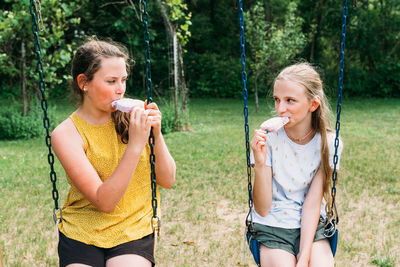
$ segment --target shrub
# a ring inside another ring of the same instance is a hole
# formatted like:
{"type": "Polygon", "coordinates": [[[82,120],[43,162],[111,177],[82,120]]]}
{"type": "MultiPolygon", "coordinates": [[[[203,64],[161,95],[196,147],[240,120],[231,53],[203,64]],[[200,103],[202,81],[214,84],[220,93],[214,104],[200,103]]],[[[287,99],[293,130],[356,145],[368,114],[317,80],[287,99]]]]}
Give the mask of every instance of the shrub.
{"type": "Polygon", "coordinates": [[[31,109],[26,116],[23,116],[21,111],[22,109],[21,105],[17,103],[12,103],[9,105],[1,105],[0,112],[0,140],[9,139],[7,140],[30,138],[36,137],[43,134],[44,130],[43,125],[43,113],[39,103],[33,103],[31,109]]]}
{"type": "Polygon", "coordinates": [[[182,130],[181,129],[181,128],[188,124],[188,118],[187,114],[183,114],[181,111],[179,114],[178,120],[175,119],[175,111],[174,106],[171,102],[161,105],[160,109],[162,113],[162,123],[161,127],[162,131],[163,134],[167,134],[173,132],[182,130]]]}

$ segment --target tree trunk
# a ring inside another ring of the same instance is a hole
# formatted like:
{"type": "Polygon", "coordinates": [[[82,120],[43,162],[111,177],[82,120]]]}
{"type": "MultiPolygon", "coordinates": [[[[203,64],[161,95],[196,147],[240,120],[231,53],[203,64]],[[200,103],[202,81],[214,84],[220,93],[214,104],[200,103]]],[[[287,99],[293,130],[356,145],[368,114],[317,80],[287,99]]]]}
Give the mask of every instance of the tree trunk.
{"type": "Polygon", "coordinates": [[[176,29],[174,26],[173,31],[173,46],[174,66],[174,87],[175,85],[174,93],[175,113],[175,121],[178,122],[179,114],[178,106],[179,92],[179,88],[178,69],[178,43],[176,29]]]}
{"type": "Polygon", "coordinates": [[[175,121],[178,122],[179,116],[178,104],[179,102],[179,93],[178,72],[178,43],[176,31],[176,27],[175,27],[170,23],[167,12],[164,6],[161,2],[161,0],[157,0],[158,5],[159,5],[164,23],[167,33],[171,38],[173,43],[173,47],[174,69],[174,95],[175,117],[175,121]]]}
{"type": "Polygon", "coordinates": [[[258,113],[259,108],[258,93],[258,79],[259,77],[262,73],[263,72],[262,69],[258,69],[260,70],[257,70],[254,78],[254,82],[255,96],[256,113],[258,113]]]}
{"type": "Polygon", "coordinates": [[[310,51],[310,56],[309,61],[312,62],[315,56],[315,50],[317,38],[319,33],[322,16],[323,0],[320,0],[319,2],[318,11],[318,15],[316,20],[316,24],[317,24],[315,32],[312,37],[312,39],[310,51]]]}
{"type": "Polygon", "coordinates": [[[180,87],[182,91],[182,104],[181,109],[184,114],[187,110],[187,104],[189,96],[188,93],[188,89],[186,85],[185,75],[183,57],[183,51],[182,47],[179,42],[178,45],[178,57],[179,61],[180,77],[180,87]]]}
{"type": "Polygon", "coordinates": [[[21,94],[23,106],[23,108],[22,112],[23,116],[26,116],[28,111],[28,106],[29,106],[27,93],[26,86],[25,68],[26,62],[26,57],[25,42],[26,41],[22,40],[21,45],[21,94]]]}

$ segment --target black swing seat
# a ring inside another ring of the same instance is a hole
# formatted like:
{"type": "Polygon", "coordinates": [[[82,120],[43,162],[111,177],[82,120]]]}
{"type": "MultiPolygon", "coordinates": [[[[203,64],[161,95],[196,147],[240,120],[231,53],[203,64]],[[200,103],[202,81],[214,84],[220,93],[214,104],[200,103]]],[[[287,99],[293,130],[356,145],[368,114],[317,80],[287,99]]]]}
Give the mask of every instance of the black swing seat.
{"type": "MultiPolygon", "coordinates": [[[[260,242],[254,237],[256,232],[249,230],[249,228],[248,227],[246,234],[246,238],[249,248],[249,249],[253,256],[255,262],[256,262],[257,266],[261,266],[260,263],[260,242]]],[[[325,236],[326,235],[330,244],[333,256],[335,256],[337,247],[338,239],[338,229],[333,224],[329,223],[328,222],[327,229],[325,236]]]]}

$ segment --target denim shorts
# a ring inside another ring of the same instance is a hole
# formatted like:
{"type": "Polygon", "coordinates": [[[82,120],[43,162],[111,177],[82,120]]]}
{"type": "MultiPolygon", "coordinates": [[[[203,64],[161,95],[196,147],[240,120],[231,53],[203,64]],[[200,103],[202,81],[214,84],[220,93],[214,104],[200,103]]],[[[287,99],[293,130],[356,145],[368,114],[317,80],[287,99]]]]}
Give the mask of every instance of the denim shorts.
{"type": "MultiPolygon", "coordinates": [[[[282,249],[296,256],[298,254],[300,245],[300,228],[290,229],[269,226],[261,224],[254,223],[254,229],[256,233],[255,239],[265,246],[271,248],[282,249]]],[[[324,236],[325,218],[320,217],[316,232],[313,242],[327,238],[324,236]]]]}
{"type": "Polygon", "coordinates": [[[63,267],[73,263],[79,263],[89,265],[95,267],[104,267],[107,260],[114,257],[127,254],[133,254],[141,256],[145,258],[151,262],[153,267],[155,263],[154,256],[154,234],[151,234],[140,239],[121,244],[111,248],[103,248],[92,245],[88,245],[70,238],[66,237],[63,233],[59,232],[59,237],[58,250],[60,267],[63,267]]]}

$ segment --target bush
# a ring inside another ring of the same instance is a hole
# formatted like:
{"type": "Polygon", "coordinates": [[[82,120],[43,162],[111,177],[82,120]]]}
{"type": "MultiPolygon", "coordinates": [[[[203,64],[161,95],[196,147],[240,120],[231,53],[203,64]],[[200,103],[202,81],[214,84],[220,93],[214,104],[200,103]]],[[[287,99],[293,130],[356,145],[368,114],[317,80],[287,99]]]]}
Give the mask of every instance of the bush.
{"type": "Polygon", "coordinates": [[[30,138],[36,137],[43,134],[44,130],[43,125],[43,113],[39,103],[32,104],[31,111],[25,116],[23,116],[21,111],[22,109],[21,104],[13,103],[9,105],[1,105],[0,114],[0,140],[8,139],[9,140],[19,139],[30,138]]]}
{"type": "Polygon", "coordinates": [[[180,131],[182,127],[188,124],[188,117],[186,114],[180,113],[177,122],[175,119],[175,114],[174,105],[170,103],[166,103],[168,104],[163,104],[160,108],[161,113],[162,111],[162,121],[161,129],[163,134],[166,134],[177,131],[180,131]]]}

